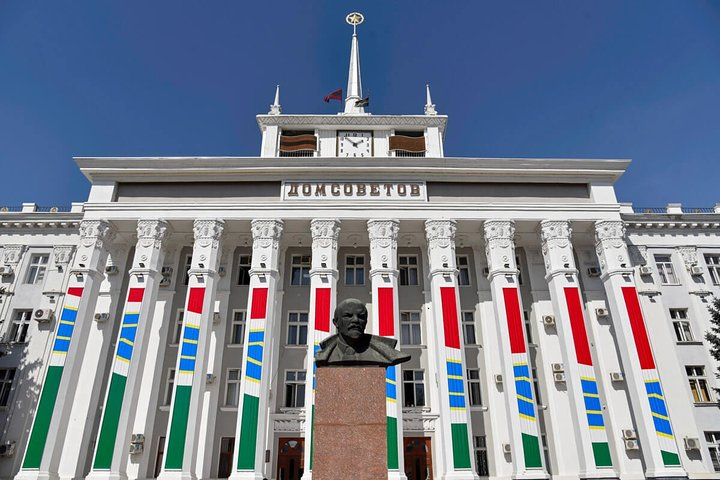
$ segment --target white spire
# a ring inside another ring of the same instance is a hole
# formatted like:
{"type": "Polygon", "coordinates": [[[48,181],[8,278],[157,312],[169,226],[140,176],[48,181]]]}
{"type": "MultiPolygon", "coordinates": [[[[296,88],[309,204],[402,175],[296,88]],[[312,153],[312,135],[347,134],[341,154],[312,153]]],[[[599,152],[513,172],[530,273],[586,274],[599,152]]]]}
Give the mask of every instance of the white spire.
{"type": "Polygon", "coordinates": [[[270,112],[269,110],[268,114],[273,115],[277,115],[281,114],[282,109],[280,103],[279,103],[280,87],[278,84],[276,87],[276,91],[275,95],[274,102],[270,107],[270,112]]]}
{"type": "Polygon", "coordinates": [[[424,111],[426,115],[437,115],[437,110],[436,112],[435,106],[432,102],[429,84],[426,84],[426,104],[424,108],[424,111]]]}
{"type": "Polygon", "coordinates": [[[356,30],[357,25],[363,22],[363,16],[358,13],[351,13],[346,18],[347,23],[353,25],[353,31],[349,69],[348,81],[346,94],[344,114],[361,114],[365,113],[364,107],[359,107],[355,105],[357,101],[362,100],[362,88],[360,68],[359,45],[356,30]]]}

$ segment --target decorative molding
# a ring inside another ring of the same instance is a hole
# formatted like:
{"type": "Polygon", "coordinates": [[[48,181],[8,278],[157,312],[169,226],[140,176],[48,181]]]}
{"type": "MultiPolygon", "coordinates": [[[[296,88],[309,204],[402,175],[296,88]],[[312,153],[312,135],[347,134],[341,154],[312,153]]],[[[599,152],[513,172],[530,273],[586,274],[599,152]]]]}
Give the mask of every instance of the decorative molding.
{"type": "Polygon", "coordinates": [[[305,418],[299,415],[290,416],[289,414],[286,416],[278,417],[276,416],[273,420],[273,430],[276,432],[285,432],[300,433],[304,432],[305,426],[305,418]]]}
{"type": "Polygon", "coordinates": [[[693,246],[678,246],[674,247],[681,257],[687,269],[698,264],[698,257],[697,248],[693,246]]]}
{"type": "Polygon", "coordinates": [[[16,267],[19,263],[26,248],[26,245],[5,245],[3,251],[3,263],[8,266],[16,267]]]}
{"type": "Polygon", "coordinates": [[[336,219],[313,219],[311,222],[312,248],[327,248],[329,247],[333,250],[337,250],[338,246],[338,239],[340,231],[340,221],[336,219]]]}
{"type": "Polygon", "coordinates": [[[115,240],[116,236],[116,230],[110,223],[102,220],[83,220],[80,224],[79,230],[81,238],[81,245],[85,247],[101,249],[105,248],[115,240]]]}
{"type": "Polygon", "coordinates": [[[567,221],[561,220],[544,220],[540,222],[540,235],[543,254],[546,255],[548,250],[554,248],[565,248],[569,246],[572,235],[572,229],[567,221]]]}
{"type": "Polygon", "coordinates": [[[513,245],[515,233],[515,223],[511,220],[486,220],[483,224],[483,228],[486,248],[507,248],[513,245]]]}
{"type": "Polygon", "coordinates": [[[202,247],[207,247],[218,248],[224,231],[224,221],[217,219],[198,219],[194,221],[193,230],[194,241],[198,243],[202,247]]]}
{"type": "Polygon", "coordinates": [[[328,126],[351,126],[355,128],[362,126],[388,126],[392,125],[409,126],[438,127],[443,132],[447,123],[447,116],[442,115],[432,116],[395,115],[391,116],[387,115],[348,116],[338,115],[257,115],[257,124],[262,128],[269,126],[315,126],[319,125],[328,126]]]}
{"type": "Polygon", "coordinates": [[[397,240],[399,231],[399,220],[376,220],[372,219],[367,222],[370,245],[371,248],[387,248],[397,244],[397,240]]]}
{"type": "Polygon", "coordinates": [[[163,220],[139,220],[137,224],[137,241],[139,246],[146,248],[151,248],[160,249],[170,233],[170,227],[168,223],[163,220]]]}
{"type": "Polygon", "coordinates": [[[447,248],[454,245],[456,229],[456,222],[453,220],[427,220],[425,223],[425,231],[429,252],[437,248],[447,248]]]}
{"type": "Polygon", "coordinates": [[[403,430],[407,431],[426,432],[435,431],[437,416],[417,416],[413,415],[411,416],[404,413],[403,418],[403,430]]]}
{"type": "Polygon", "coordinates": [[[599,221],[595,223],[595,231],[596,251],[600,264],[601,269],[605,272],[611,267],[616,268],[625,261],[626,248],[625,237],[625,225],[623,221],[606,220],[604,221],[599,221]],[[611,255],[612,251],[617,253],[616,258],[611,255]]]}
{"type": "Polygon", "coordinates": [[[67,266],[69,263],[73,253],[75,249],[75,246],[69,245],[62,245],[58,246],[53,246],[53,254],[54,264],[57,266],[67,266]]]}
{"type": "Polygon", "coordinates": [[[279,245],[280,238],[283,230],[283,222],[278,219],[254,219],[251,223],[251,231],[253,238],[253,246],[264,248],[272,247],[273,250],[277,250],[279,245]]]}

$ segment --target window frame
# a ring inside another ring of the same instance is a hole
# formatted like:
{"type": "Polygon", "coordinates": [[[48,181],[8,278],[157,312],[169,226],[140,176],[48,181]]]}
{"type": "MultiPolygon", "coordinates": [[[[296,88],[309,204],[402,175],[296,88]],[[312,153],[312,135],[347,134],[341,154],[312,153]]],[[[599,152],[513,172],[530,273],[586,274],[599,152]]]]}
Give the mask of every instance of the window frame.
{"type": "Polygon", "coordinates": [[[471,407],[483,407],[482,398],[482,391],[481,372],[479,368],[470,369],[469,367],[466,371],[466,386],[468,394],[468,405],[471,407]]]}
{"type": "Polygon", "coordinates": [[[182,339],[182,330],[184,323],[184,308],[180,308],[176,310],[175,320],[173,325],[172,338],[171,336],[168,346],[179,346],[182,339]]]}
{"type": "Polygon", "coordinates": [[[44,282],[50,261],[50,253],[34,253],[30,255],[30,259],[26,271],[25,277],[23,283],[27,285],[40,285],[44,282]],[[38,262],[38,260],[42,260],[43,258],[45,262],[38,262]]]}
{"type": "Polygon", "coordinates": [[[192,267],[192,253],[189,253],[185,255],[184,260],[185,258],[184,267],[184,276],[183,285],[187,286],[188,284],[189,286],[189,271],[192,267]]]}
{"type": "Polygon", "coordinates": [[[13,311],[12,319],[8,328],[6,342],[16,344],[23,344],[29,342],[29,327],[32,322],[33,309],[17,309],[13,311]],[[22,332],[21,339],[17,338],[21,331],[22,332]]]}
{"type": "Polygon", "coordinates": [[[174,396],[174,382],[176,374],[176,369],[173,367],[169,367],[166,372],[165,385],[165,389],[163,397],[163,402],[162,406],[168,407],[172,405],[172,401],[174,396]]]}
{"type": "Polygon", "coordinates": [[[286,342],[286,346],[291,347],[307,346],[309,327],[309,312],[305,311],[294,311],[287,311],[287,317],[286,342]],[[291,332],[293,328],[297,328],[296,335],[296,342],[291,342],[291,332]],[[301,342],[302,332],[304,332],[305,338],[305,342],[301,342]],[[292,320],[294,316],[298,320],[292,320]],[[304,314],[304,320],[301,318],[304,314]]]}
{"type": "Polygon", "coordinates": [[[715,471],[720,473],[720,431],[705,431],[704,433],[710,456],[711,462],[715,471]]]}
{"type": "Polygon", "coordinates": [[[245,329],[247,325],[247,310],[243,309],[232,309],[232,316],[230,324],[230,330],[228,346],[231,347],[241,347],[244,345],[245,329]],[[239,342],[234,342],[236,335],[235,336],[236,327],[239,327],[241,333],[239,342]],[[238,318],[239,314],[242,318],[240,319],[238,318]]]}
{"type": "Polygon", "coordinates": [[[292,254],[290,261],[290,286],[309,286],[311,282],[310,277],[310,272],[312,265],[312,260],[311,255],[297,254],[292,254]],[[297,282],[296,280],[296,271],[300,273],[297,282]],[[294,263],[296,259],[300,259],[298,263],[294,263]]]}
{"type": "Polygon", "coordinates": [[[344,271],[344,276],[345,286],[349,286],[353,287],[358,286],[365,286],[367,282],[367,276],[366,269],[367,265],[365,261],[366,254],[345,254],[344,271]],[[348,283],[348,275],[350,270],[352,270],[352,283],[348,283]],[[358,272],[362,272],[362,283],[358,283],[358,277],[357,279],[358,272]],[[353,265],[349,265],[348,260],[352,258],[353,260],[353,265]],[[362,259],[362,264],[355,263],[357,259],[362,259]]]}
{"type": "Polygon", "coordinates": [[[242,368],[227,368],[225,378],[225,394],[223,398],[223,407],[237,408],[239,404],[240,392],[240,388],[242,377],[242,368]],[[234,398],[229,401],[230,389],[233,385],[235,389],[234,398]],[[230,379],[231,373],[237,373],[237,378],[230,379]]]}
{"type": "Polygon", "coordinates": [[[283,404],[284,408],[305,408],[305,397],[307,382],[307,372],[303,369],[286,369],[285,371],[283,387],[283,404]],[[292,379],[289,378],[290,374],[294,374],[296,378],[292,379]],[[298,379],[298,374],[302,374],[302,380],[298,379]]]}
{"type": "Polygon", "coordinates": [[[676,343],[680,344],[683,343],[695,343],[695,339],[693,333],[690,321],[688,317],[688,308],[670,308],[669,311],[671,320],[673,325],[673,329],[676,337],[676,343]]]}
{"type": "Polygon", "coordinates": [[[407,310],[407,311],[400,311],[400,344],[404,346],[411,346],[415,347],[423,345],[423,337],[421,313],[420,311],[407,310]],[[411,342],[409,343],[405,342],[405,333],[403,327],[408,326],[408,332],[411,342]],[[414,338],[416,333],[419,338],[414,338]],[[418,340],[417,343],[411,341],[413,340],[418,340]],[[412,318],[416,316],[416,319],[412,318]]]}
{"type": "Polygon", "coordinates": [[[489,466],[487,452],[487,442],[486,435],[473,435],[473,450],[475,454],[476,464],[476,472],[479,477],[489,477],[489,466]]]}
{"type": "Polygon", "coordinates": [[[709,272],[710,277],[712,284],[716,286],[720,286],[720,253],[704,253],[704,259],[709,272]]]}
{"type": "Polygon", "coordinates": [[[457,283],[459,287],[465,287],[472,286],[472,278],[470,274],[470,262],[469,255],[463,254],[455,254],[456,267],[458,271],[457,276],[457,283]],[[462,258],[465,262],[460,262],[462,258]]]}
{"type": "Polygon", "coordinates": [[[12,401],[13,385],[17,372],[17,368],[0,368],[0,408],[4,409],[9,407],[12,401]]]}
{"type": "Polygon", "coordinates": [[[661,285],[679,285],[679,280],[674,268],[674,264],[672,260],[672,254],[657,253],[652,255],[655,263],[657,274],[660,281],[661,285]],[[661,260],[660,258],[667,258],[667,260],[661,260]]]}
{"type": "Polygon", "coordinates": [[[694,404],[708,404],[715,403],[705,373],[705,366],[701,365],[686,365],[685,368],[694,404]]]}
{"type": "Polygon", "coordinates": [[[427,398],[425,384],[425,371],[422,369],[402,369],[403,395],[403,404],[404,408],[412,408],[427,407],[427,398]],[[407,394],[409,385],[411,385],[413,394],[412,397],[413,402],[409,402],[409,397],[407,394]],[[422,403],[418,403],[418,392],[421,392],[422,399],[422,403]],[[412,379],[406,379],[407,373],[412,373],[412,379]],[[419,373],[422,378],[418,379],[416,375],[419,373]]]}
{"type": "Polygon", "coordinates": [[[236,286],[248,286],[250,283],[250,271],[252,267],[252,254],[239,254],[238,257],[238,262],[237,275],[236,286]],[[242,260],[247,259],[245,262],[242,260]]]}
{"type": "Polygon", "coordinates": [[[461,322],[464,346],[474,346],[479,345],[477,334],[477,330],[475,322],[475,310],[461,310],[461,322]],[[468,341],[468,326],[472,331],[473,342],[468,341]],[[470,320],[466,320],[469,315],[470,320]]]}
{"type": "Polygon", "coordinates": [[[419,286],[420,282],[419,281],[420,277],[419,272],[419,258],[417,254],[398,254],[398,286],[419,286]],[[411,283],[412,276],[410,272],[414,271],[414,283],[411,283]],[[403,259],[406,259],[406,263],[403,265],[403,259]],[[409,261],[414,260],[414,264],[409,261]]]}

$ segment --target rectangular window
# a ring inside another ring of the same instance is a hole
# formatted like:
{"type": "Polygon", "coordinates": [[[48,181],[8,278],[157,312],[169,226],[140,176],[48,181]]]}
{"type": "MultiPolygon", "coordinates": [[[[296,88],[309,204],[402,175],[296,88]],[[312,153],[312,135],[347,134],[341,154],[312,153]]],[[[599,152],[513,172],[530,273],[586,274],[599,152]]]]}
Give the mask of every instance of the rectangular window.
{"type": "Polygon", "coordinates": [[[486,440],[486,436],[474,436],[474,448],[476,459],[476,465],[477,469],[476,473],[481,477],[489,477],[489,467],[488,462],[486,440]]]}
{"type": "Polygon", "coordinates": [[[39,284],[44,280],[49,260],[49,254],[35,254],[31,256],[30,263],[25,280],[25,284],[39,284]]]}
{"type": "Polygon", "coordinates": [[[239,402],[240,385],[241,379],[241,369],[228,369],[227,373],[225,389],[225,406],[237,407],[239,402]]]}
{"type": "Polygon", "coordinates": [[[7,342],[16,343],[25,343],[27,340],[27,335],[29,326],[32,316],[32,310],[16,310],[8,334],[7,342]]]}
{"type": "Polygon", "coordinates": [[[159,437],[157,452],[155,464],[154,477],[152,478],[158,478],[161,471],[163,456],[164,458],[165,436],[159,437]]]}
{"type": "Polygon", "coordinates": [[[285,378],[285,407],[290,408],[299,408],[304,407],[306,374],[305,370],[287,370],[285,378]]]}
{"type": "Polygon", "coordinates": [[[538,382],[537,372],[537,368],[532,368],[531,371],[535,397],[536,403],[538,405],[542,405],[540,393],[539,380],[538,382]]]}
{"type": "Polygon", "coordinates": [[[705,375],[705,367],[701,366],[686,366],[686,372],[695,404],[696,403],[710,403],[711,399],[705,375]]]}
{"type": "Polygon", "coordinates": [[[482,406],[481,396],[480,369],[466,369],[467,379],[467,385],[469,402],[470,406],[482,406]]]}
{"type": "Polygon", "coordinates": [[[345,263],[345,285],[351,285],[360,286],[365,284],[365,259],[364,255],[347,255],[345,263]]]}
{"type": "Polygon", "coordinates": [[[166,380],[165,391],[163,399],[163,405],[167,406],[171,405],[173,395],[174,387],[175,369],[169,367],[166,380]]]}
{"type": "Polygon", "coordinates": [[[705,261],[707,265],[712,283],[715,285],[720,285],[720,254],[715,254],[711,255],[705,255],[705,261]]]}
{"type": "Polygon", "coordinates": [[[677,342],[691,342],[694,340],[690,326],[690,322],[687,318],[687,309],[670,309],[670,315],[672,320],[677,342]]]}
{"type": "Polygon", "coordinates": [[[246,321],[246,310],[233,310],[233,315],[231,327],[230,344],[233,345],[242,345],[244,341],[244,332],[246,321]]]}
{"type": "Polygon", "coordinates": [[[307,345],[308,312],[288,312],[288,319],[287,342],[288,345],[307,345]]]}
{"type": "Polygon", "coordinates": [[[418,257],[415,255],[399,255],[399,284],[402,286],[411,286],[418,285],[418,257]]]}
{"type": "Polygon", "coordinates": [[[177,312],[175,323],[173,327],[171,341],[170,345],[178,345],[180,341],[182,332],[183,321],[184,315],[184,310],[180,309],[177,312]]]}
{"type": "Polygon", "coordinates": [[[477,344],[476,332],[475,328],[474,313],[473,311],[462,311],[462,321],[464,344],[467,345],[473,345],[477,344]]]}
{"type": "Polygon", "coordinates": [[[311,256],[307,255],[292,255],[291,260],[291,285],[295,286],[310,285],[311,256]]]}
{"type": "Polygon", "coordinates": [[[671,255],[654,255],[657,271],[660,278],[662,284],[678,284],[677,278],[674,271],[672,262],[671,255]]]}
{"type": "Polygon", "coordinates": [[[234,445],[235,441],[235,437],[221,437],[220,448],[218,472],[218,478],[229,478],[232,472],[234,445]]]}
{"type": "Polygon", "coordinates": [[[421,345],[422,341],[420,317],[420,312],[402,311],[400,314],[401,340],[401,345],[421,345]]]}
{"type": "Polygon", "coordinates": [[[184,285],[188,285],[189,283],[189,271],[191,267],[192,263],[192,254],[188,254],[185,256],[184,275],[184,285]]]}
{"type": "Polygon", "coordinates": [[[251,256],[249,255],[240,255],[238,261],[238,276],[237,285],[249,285],[250,283],[251,256]]]}
{"type": "Polygon", "coordinates": [[[15,373],[14,367],[9,369],[0,369],[0,407],[7,407],[9,403],[10,394],[15,373]]]}
{"type": "Polygon", "coordinates": [[[425,406],[425,395],[424,374],[424,370],[403,370],[403,382],[404,404],[405,407],[418,407],[425,406]]]}
{"type": "Polygon", "coordinates": [[[458,286],[466,286],[471,285],[470,279],[470,275],[469,262],[468,256],[464,255],[456,255],[456,262],[458,270],[458,286]]]}
{"type": "Polygon", "coordinates": [[[526,337],[527,337],[527,341],[529,345],[533,343],[532,338],[532,326],[530,320],[530,316],[528,311],[523,311],[523,315],[526,337]]]}
{"type": "Polygon", "coordinates": [[[720,472],[720,432],[714,432],[705,432],[705,437],[709,450],[710,456],[713,466],[714,470],[720,472]]]}

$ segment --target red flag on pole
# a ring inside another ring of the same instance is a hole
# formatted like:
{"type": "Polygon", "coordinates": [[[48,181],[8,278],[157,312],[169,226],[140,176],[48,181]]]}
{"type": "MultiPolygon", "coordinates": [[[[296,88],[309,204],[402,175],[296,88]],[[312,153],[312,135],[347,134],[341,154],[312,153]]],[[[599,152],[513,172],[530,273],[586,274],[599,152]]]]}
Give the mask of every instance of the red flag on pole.
{"type": "Polygon", "coordinates": [[[342,100],[342,89],[338,89],[338,90],[332,92],[326,96],[324,98],[324,102],[328,103],[329,101],[334,100],[342,100]]]}

